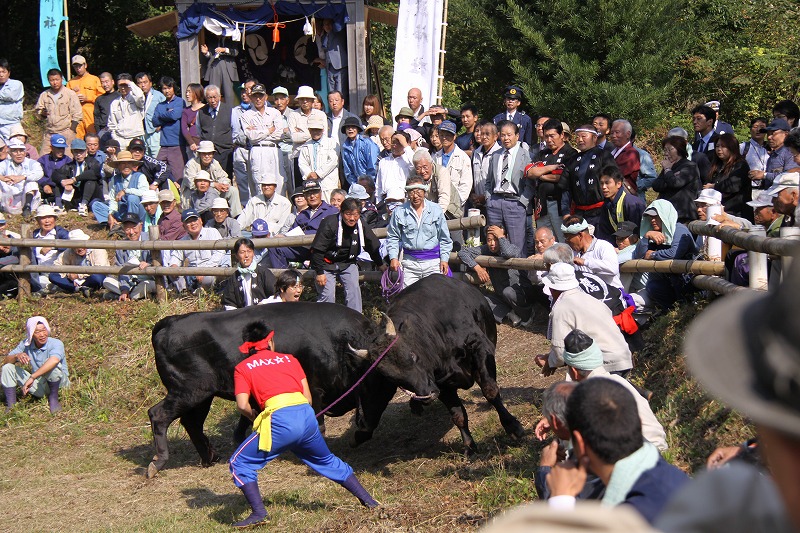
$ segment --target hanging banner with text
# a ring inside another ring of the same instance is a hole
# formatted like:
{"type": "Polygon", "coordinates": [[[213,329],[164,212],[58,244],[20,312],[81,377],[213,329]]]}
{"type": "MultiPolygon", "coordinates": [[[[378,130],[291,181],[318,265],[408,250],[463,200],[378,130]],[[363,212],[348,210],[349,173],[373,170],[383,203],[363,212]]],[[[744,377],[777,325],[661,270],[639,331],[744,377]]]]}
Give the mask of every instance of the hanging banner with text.
{"type": "Polygon", "coordinates": [[[40,21],[39,25],[40,47],[39,57],[40,63],[40,71],[43,87],[49,87],[50,84],[47,78],[47,71],[53,68],[60,69],[57,56],[57,41],[61,25],[66,18],[64,15],[64,0],[40,0],[40,21]]]}
{"type": "Polygon", "coordinates": [[[443,0],[401,0],[399,8],[391,105],[393,118],[402,107],[407,105],[407,93],[410,88],[420,88],[423,99],[423,104],[426,109],[436,102],[437,79],[439,64],[443,11],[443,0]]]}

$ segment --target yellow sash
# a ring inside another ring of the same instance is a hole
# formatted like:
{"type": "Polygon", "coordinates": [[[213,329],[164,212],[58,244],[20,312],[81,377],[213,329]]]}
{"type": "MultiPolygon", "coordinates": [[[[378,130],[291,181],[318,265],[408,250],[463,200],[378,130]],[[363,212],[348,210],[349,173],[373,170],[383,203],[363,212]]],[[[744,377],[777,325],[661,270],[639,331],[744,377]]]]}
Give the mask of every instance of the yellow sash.
{"type": "Polygon", "coordinates": [[[284,407],[307,404],[308,402],[304,395],[299,392],[288,393],[280,394],[268,399],[265,404],[264,409],[256,418],[253,423],[253,430],[259,433],[259,450],[269,452],[272,446],[271,425],[271,417],[272,413],[284,407]]]}
{"type": "Polygon", "coordinates": [[[616,222],[609,211],[608,217],[611,224],[614,230],[617,231],[618,227],[618,223],[623,222],[624,210],[623,212],[624,204],[624,199],[627,193],[623,190],[621,195],[616,204],[616,214],[617,218],[616,222]]]}

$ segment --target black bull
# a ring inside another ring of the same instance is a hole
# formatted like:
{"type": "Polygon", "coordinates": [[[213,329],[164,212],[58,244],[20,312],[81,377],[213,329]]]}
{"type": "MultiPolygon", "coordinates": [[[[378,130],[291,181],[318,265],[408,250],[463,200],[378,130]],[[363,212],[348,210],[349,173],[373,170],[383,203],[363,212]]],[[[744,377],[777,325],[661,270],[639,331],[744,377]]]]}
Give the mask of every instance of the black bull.
{"type": "MultiPolygon", "coordinates": [[[[388,318],[378,327],[358,313],[340,305],[304,302],[249,307],[245,309],[167,317],[155,325],[152,337],[157,369],[167,392],[166,397],[149,410],[156,452],[146,474],[152,478],[165,464],[169,455],[166,433],[170,423],[179,418],[206,467],[220,458],[202,430],[214,396],[234,400],[233,369],[245,356],[238,351],[244,326],[256,321],[263,322],[275,330],[275,351],[294,354],[306,372],[316,413],[331,404],[349,389],[394,339],[395,344],[360,386],[327,413],[333,416],[340,416],[357,407],[354,445],[370,439],[385,409],[399,386],[412,394],[412,405],[429,402],[438,397],[448,408],[468,450],[475,450],[475,444],[468,428],[466,411],[457,394],[457,389],[468,389],[477,381],[486,399],[496,408],[505,431],[516,437],[523,435],[523,427],[503,405],[496,379],[495,351],[496,328],[491,311],[479,291],[465,283],[437,275],[422,280],[400,293],[388,311],[388,318]]],[[[242,418],[237,429],[237,440],[243,440],[248,421],[242,418]]]]}

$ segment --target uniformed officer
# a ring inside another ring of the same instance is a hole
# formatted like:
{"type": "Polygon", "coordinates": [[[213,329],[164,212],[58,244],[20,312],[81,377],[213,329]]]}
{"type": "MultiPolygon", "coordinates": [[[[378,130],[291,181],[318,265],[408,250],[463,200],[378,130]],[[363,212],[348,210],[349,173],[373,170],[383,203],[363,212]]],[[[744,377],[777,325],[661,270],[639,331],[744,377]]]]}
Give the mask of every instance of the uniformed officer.
{"type": "Polygon", "coordinates": [[[519,109],[523,96],[523,90],[518,86],[512,85],[505,88],[504,101],[506,110],[493,118],[493,122],[496,124],[503,120],[508,120],[516,124],[519,129],[519,140],[527,144],[526,149],[529,149],[532,143],[532,138],[534,130],[533,122],[530,116],[524,111],[519,109]]]}
{"type": "Polygon", "coordinates": [[[263,322],[254,322],[245,326],[240,351],[248,357],[237,365],[234,372],[234,382],[237,407],[242,415],[253,421],[254,432],[239,447],[229,461],[234,484],[241,489],[252,509],[250,517],[232,525],[239,528],[245,528],[267,521],[267,515],[257,482],[257,471],[285,451],[290,451],[318,473],[340,484],[358,498],[364,507],[373,508],[379,505],[359,482],[350,466],[331,453],[320,433],[311,402],[311,395],[305,373],[296,358],[292,355],[274,352],[273,331],[263,322]],[[257,411],[249,404],[253,397],[261,411],[257,411]]]}

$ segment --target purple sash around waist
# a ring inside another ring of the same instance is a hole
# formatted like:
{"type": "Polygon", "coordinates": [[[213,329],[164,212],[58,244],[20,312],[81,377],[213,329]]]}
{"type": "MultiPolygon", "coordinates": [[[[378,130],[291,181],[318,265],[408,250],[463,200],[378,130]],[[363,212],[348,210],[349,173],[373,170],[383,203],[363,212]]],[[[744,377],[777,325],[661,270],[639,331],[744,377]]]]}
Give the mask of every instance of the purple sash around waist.
{"type": "Polygon", "coordinates": [[[440,258],[440,247],[438,244],[435,248],[428,250],[414,250],[406,248],[403,249],[404,255],[409,256],[415,259],[420,260],[431,260],[440,258]]]}

